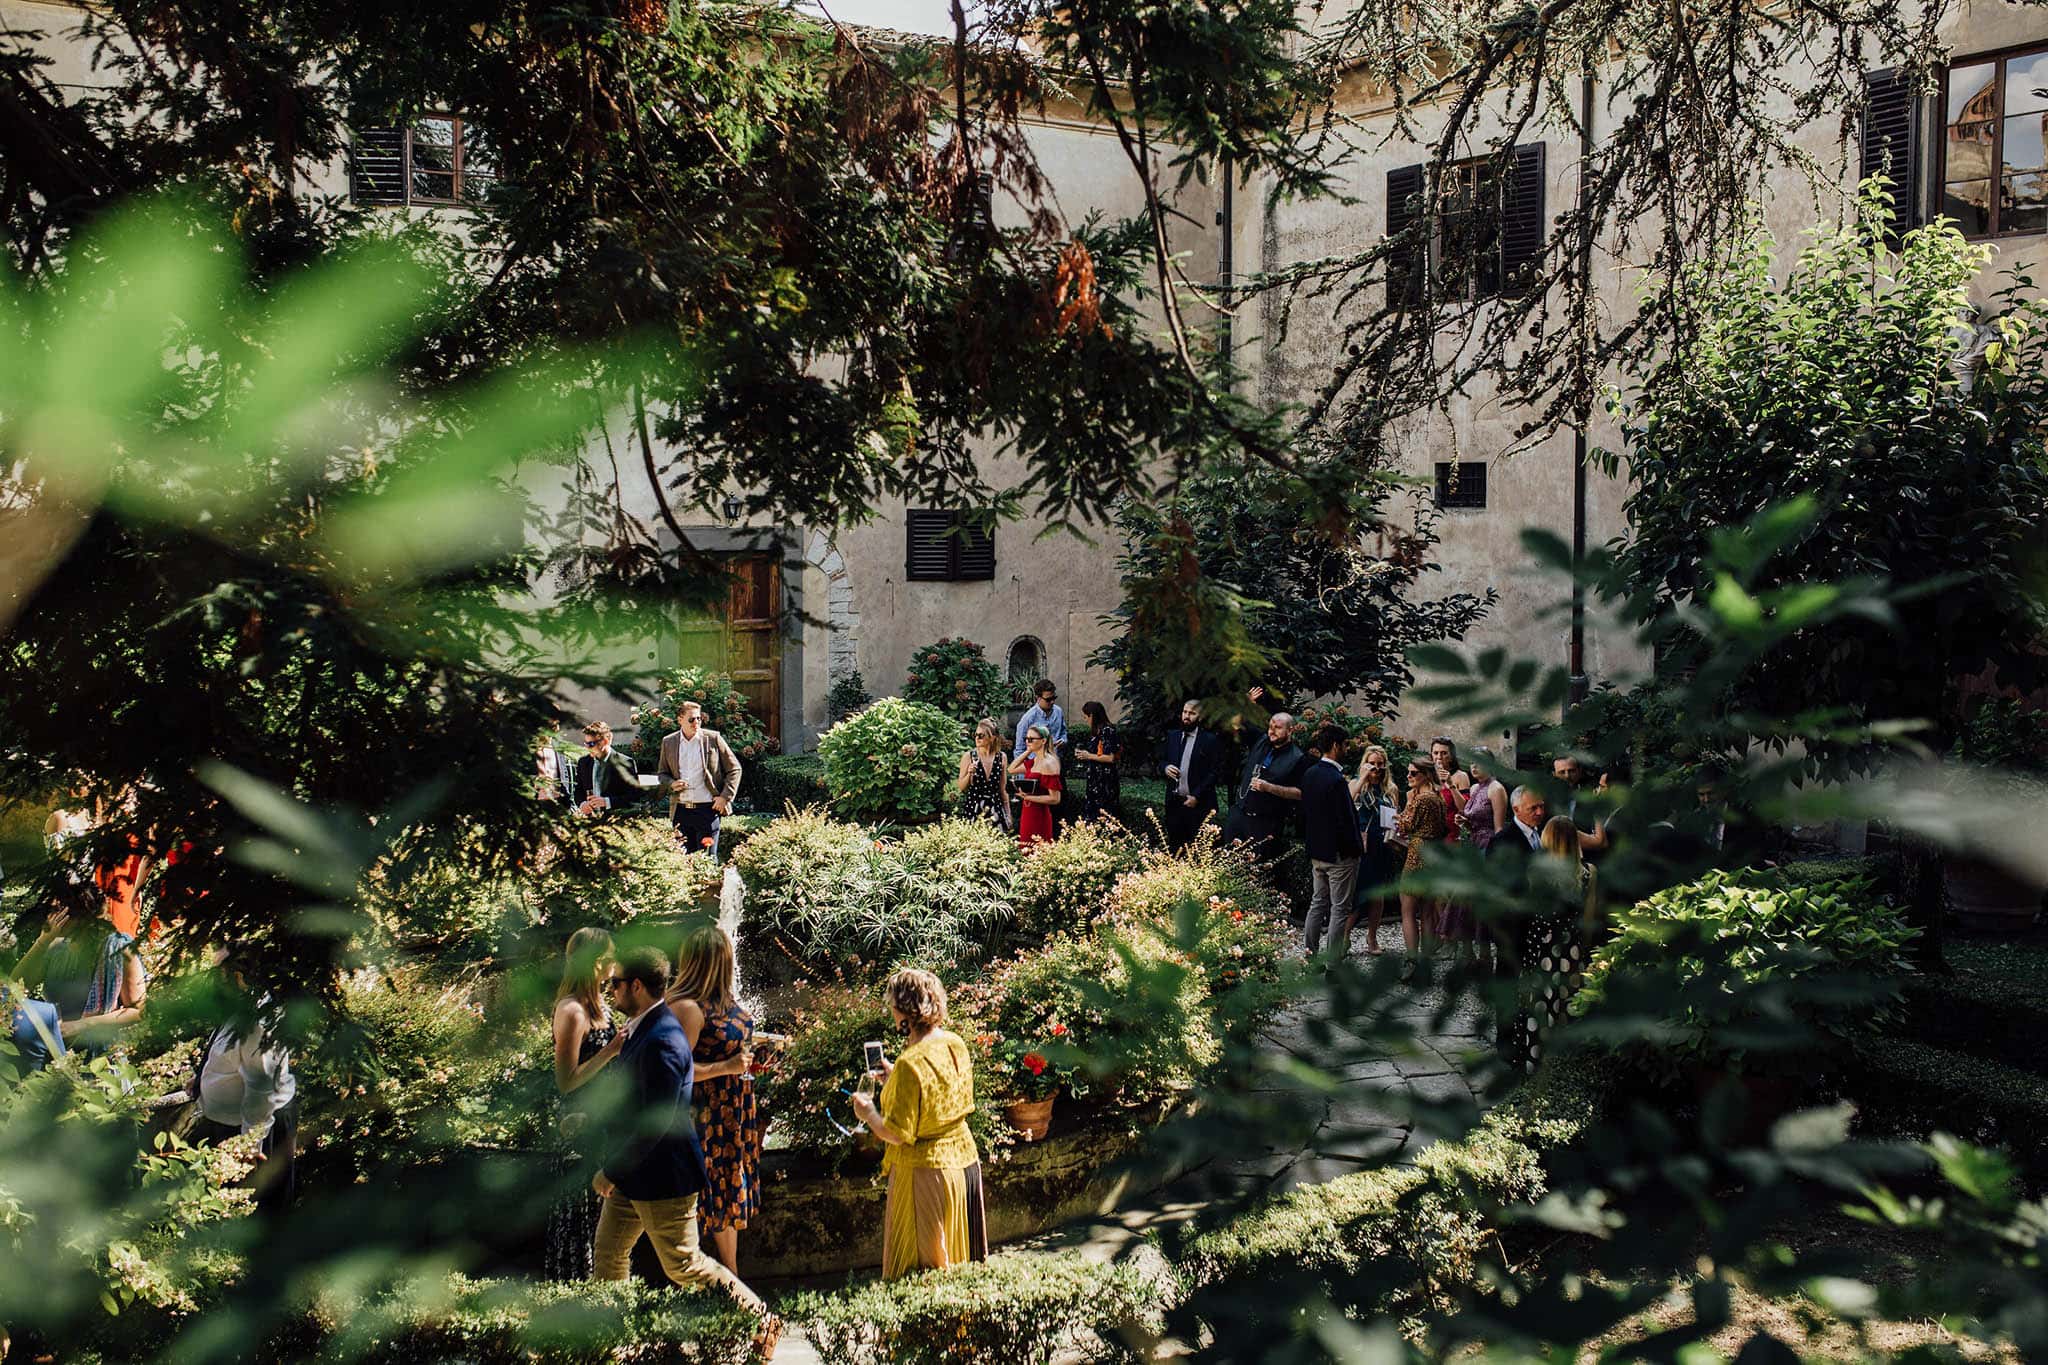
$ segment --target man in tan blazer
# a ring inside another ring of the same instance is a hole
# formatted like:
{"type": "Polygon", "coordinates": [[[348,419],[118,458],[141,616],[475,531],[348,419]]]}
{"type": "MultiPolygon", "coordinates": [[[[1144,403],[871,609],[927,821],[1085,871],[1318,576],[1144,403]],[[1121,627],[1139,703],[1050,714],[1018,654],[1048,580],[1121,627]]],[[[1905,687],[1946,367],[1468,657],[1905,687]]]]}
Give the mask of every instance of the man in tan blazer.
{"type": "Polygon", "coordinates": [[[679,728],[661,741],[658,773],[669,798],[672,821],[688,849],[717,855],[721,817],[729,812],[740,787],[743,766],[721,734],[702,725],[702,709],[696,702],[684,702],[679,711],[679,728]]]}

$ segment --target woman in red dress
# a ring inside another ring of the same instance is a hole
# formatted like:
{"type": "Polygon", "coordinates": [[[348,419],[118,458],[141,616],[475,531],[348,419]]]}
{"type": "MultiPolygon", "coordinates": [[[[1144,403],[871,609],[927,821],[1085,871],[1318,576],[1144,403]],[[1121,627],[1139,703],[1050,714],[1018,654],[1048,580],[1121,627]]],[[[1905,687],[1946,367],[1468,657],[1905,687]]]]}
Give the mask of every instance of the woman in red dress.
{"type": "Polygon", "coordinates": [[[1059,759],[1049,749],[1049,731],[1044,725],[1032,725],[1026,733],[1026,752],[1009,766],[1011,776],[1036,780],[1020,786],[1022,806],[1018,828],[1020,845],[1028,846],[1036,842],[1050,842],[1054,837],[1053,808],[1060,804],[1062,797],[1059,759]]]}

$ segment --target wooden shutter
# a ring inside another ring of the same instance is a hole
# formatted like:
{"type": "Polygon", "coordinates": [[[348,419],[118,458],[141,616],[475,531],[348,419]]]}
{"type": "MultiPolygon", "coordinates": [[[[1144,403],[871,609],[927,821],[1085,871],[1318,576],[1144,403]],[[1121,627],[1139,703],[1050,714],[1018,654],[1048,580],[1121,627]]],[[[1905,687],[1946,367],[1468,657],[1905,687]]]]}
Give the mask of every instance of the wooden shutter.
{"type": "Polygon", "coordinates": [[[952,538],[955,551],[955,568],[954,577],[960,580],[985,581],[995,578],[995,558],[992,527],[956,523],[957,529],[952,538]]]}
{"type": "Polygon", "coordinates": [[[1866,101],[1862,121],[1859,178],[1865,179],[1884,173],[1891,181],[1894,201],[1889,227],[1893,239],[1922,222],[1923,170],[1921,150],[1921,116],[1925,101],[1916,96],[1906,75],[1895,69],[1865,73],[1866,101]]]}
{"type": "Polygon", "coordinates": [[[406,132],[401,127],[369,127],[355,130],[351,140],[349,159],[350,193],[354,202],[367,205],[403,204],[407,202],[405,171],[406,132]]]}
{"type": "Polygon", "coordinates": [[[906,579],[916,581],[945,581],[992,580],[996,574],[992,530],[965,523],[960,513],[950,510],[913,509],[906,511],[906,579]]]}
{"type": "Polygon", "coordinates": [[[1499,241],[1499,295],[1516,299],[1530,292],[1540,277],[1548,226],[1545,211],[1546,143],[1538,142],[1514,147],[1503,187],[1499,241]]]}
{"type": "Polygon", "coordinates": [[[1414,306],[1421,302],[1428,266],[1427,223],[1430,215],[1424,202],[1425,184],[1424,166],[1417,164],[1390,170],[1386,176],[1387,238],[1392,242],[1414,229],[1414,239],[1394,246],[1387,260],[1387,302],[1390,307],[1414,306]]]}

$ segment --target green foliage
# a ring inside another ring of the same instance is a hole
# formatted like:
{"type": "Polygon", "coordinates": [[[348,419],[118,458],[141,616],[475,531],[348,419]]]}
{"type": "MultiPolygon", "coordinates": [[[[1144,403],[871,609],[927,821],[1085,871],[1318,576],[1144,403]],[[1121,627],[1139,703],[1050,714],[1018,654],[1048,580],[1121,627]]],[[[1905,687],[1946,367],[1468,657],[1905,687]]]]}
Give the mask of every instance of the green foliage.
{"type": "MultiPolygon", "coordinates": [[[[1087,934],[1055,936],[1041,949],[998,962],[983,979],[958,992],[962,1010],[977,1022],[976,1040],[994,1068],[1036,1052],[1063,1073],[1073,1072],[1077,1088],[1108,1088],[1133,1105],[1150,1104],[1184,1094],[1221,1054],[1221,1030],[1209,1006],[1203,976],[1190,960],[1153,932],[1100,929],[1087,934]]],[[[997,1088],[1037,1090],[1043,1076],[1002,1065],[990,1077],[997,1088]]]]}
{"type": "Polygon", "coordinates": [[[912,832],[899,841],[878,839],[813,809],[786,816],[752,836],[735,857],[748,885],[748,917],[806,971],[831,980],[869,981],[903,964],[927,966],[948,975],[985,954],[993,936],[1010,918],[1009,884],[1019,854],[1014,839],[984,822],[948,820],[912,832]]]}
{"type": "Polygon", "coordinates": [[[1871,881],[1861,876],[1812,884],[1785,884],[1765,874],[1715,872],[1647,899],[1616,916],[1613,936],[1597,950],[1572,1010],[1583,1017],[1628,1000],[1632,982],[1675,980],[1677,992],[1660,1003],[1659,1024],[1644,1037],[1619,1039],[1621,1053],[1654,1074],[1669,1076],[1676,1067],[1703,1060],[1743,1070],[1812,1065],[1805,1053],[1783,1054],[1787,1045],[1814,1044],[1799,1028],[1766,1040],[1756,1025],[1765,1019],[1799,1023],[1831,1045],[1883,1027],[1899,1018],[1900,977],[1908,968],[1906,950],[1915,935],[1896,906],[1875,896],[1871,881]]]}
{"type": "MultiPolygon", "coordinates": [[[[1645,373],[1632,397],[1614,400],[1632,483],[1620,560],[1645,615],[1666,604],[1740,595],[1708,562],[1710,546],[1763,510],[1801,496],[1815,499],[1818,514],[1788,536],[1747,546],[1748,563],[1770,563],[1743,591],[1868,578],[1909,589],[1894,602],[1898,622],[1850,617],[1802,631],[1747,672],[1729,701],[1784,713],[1808,705],[1838,707],[1863,718],[1907,717],[1955,725],[1954,681],[1994,666],[2012,683],[2036,677],[2045,610],[2033,583],[2040,566],[2038,528],[2048,517],[2048,469],[2041,436],[2048,406],[2048,306],[2022,277],[1999,295],[1983,324],[1992,340],[1980,358],[1968,358],[1981,323],[1970,287],[1991,256],[1946,220],[1907,234],[1896,254],[1885,244],[1885,203],[1867,186],[1857,222],[1811,233],[1783,284],[1774,275],[1779,249],[1758,218],[1724,269],[1702,272],[1687,300],[1696,334],[1645,373]]],[[[1696,657],[1697,642],[1674,644],[1673,663],[1696,657]]]]}
{"type": "Polygon", "coordinates": [[[743,776],[740,800],[753,810],[775,818],[792,806],[800,810],[815,806],[822,807],[829,805],[830,793],[823,759],[814,754],[787,754],[772,756],[750,766],[743,776]]]}
{"type": "Polygon", "coordinates": [[[1212,724],[1240,709],[1251,684],[1294,698],[1345,696],[1372,713],[1393,714],[1412,675],[1405,653],[1413,644],[1458,639],[1490,609],[1493,598],[1458,593],[1424,601],[1415,595],[1437,541],[1435,512],[1415,495],[1404,517],[1388,514],[1396,484],[1384,468],[1360,476],[1346,489],[1344,506],[1321,520],[1302,514],[1300,484],[1265,472],[1232,469],[1185,480],[1171,514],[1133,503],[1120,512],[1122,602],[1104,621],[1112,636],[1090,662],[1114,671],[1134,730],[1161,735],[1174,724],[1183,698],[1210,698],[1212,724]]]}
{"type": "Polygon", "coordinates": [[[832,1119],[849,1128],[857,1127],[844,1091],[853,1089],[863,1070],[862,1043],[872,1040],[890,1040],[897,1036],[893,1019],[874,988],[859,992],[829,986],[812,994],[790,1018],[774,1022],[793,1038],[780,1063],[757,1081],[763,1111],[771,1116],[775,1141],[797,1148],[832,1155],[835,1165],[853,1156],[859,1148],[833,1125],[832,1119]]]}
{"type": "Polygon", "coordinates": [[[933,706],[970,728],[982,718],[996,718],[1000,724],[1003,713],[1016,699],[1015,690],[996,664],[987,659],[982,646],[964,637],[951,637],[913,651],[903,693],[904,699],[933,706]]]}
{"type": "Polygon", "coordinates": [[[305,1161],[328,1183],[372,1178],[389,1161],[443,1158],[476,1145],[540,1151],[554,1147],[553,1120],[557,1105],[552,1068],[552,1043],[543,1011],[489,1019],[472,983],[440,984],[423,974],[409,973],[391,982],[351,980],[341,1010],[314,1045],[294,1058],[294,1070],[304,1095],[301,1144],[305,1161]]]}
{"type": "Polygon", "coordinates": [[[1240,1019],[1255,1015],[1257,1005],[1272,1002],[1279,980],[1278,959],[1289,934],[1282,901],[1261,876],[1252,857],[1242,846],[1224,843],[1213,830],[1206,830],[1179,855],[1150,850],[1143,858],[1143,868],[1120,879],[1109,900],[1106,921],[1130,932],[1148,932],[1165,938],[1192,959],[1212,997],[1243,991],[1244,999],[1235,1002],[1240,1019]]]}
{"type": "Polygon", "coordinates": [[[827,710],[829,719],[836,721],[860,709],[869,703],[873,698],[861,673],[856,670],[833,682],[827,694],[827,710]]]}
{"type": "Polygon", "coordinates": [[[1423,1150],[1412,1166],[1364,1171],[1258,1203],[1219,1227],[1170,1238],[1167,1251],[1189,1292],[1182,1310],[1196,1321],[1215,1313],[1235,1320],[1236,1330],[1251,1333],[1283,1326],[1283,1319],[1249,1301],[1231,1302],[1231,1286],[1294,1275],[1380,1315],[1409,1313],[1475,1284],[1506,1207],[1533,1204],[1547,1192],[1546,1161],[1584,1137],[1605,1112],[1606,1087],[1595,1072],[1582,1066],[1546,1072],[1536,1083],[1493,1111],[1462,1141],[1436,1143],[1423,1150]]]}
{"type": "Polygon", "coordinates": [[[1144,846],[1123,827],[1098,821],[1077,823],[1064,829],[1057,840],[1036,844],[1025,852],[1014,881],[1015,934],[1033,943],[1056,933],[1080,931],[1105,909],[1119,878],[1140,867],[1144,846]]]}
{"type": "Polygon", "coordinates": [[[2048,772],[2048,714],[2021,701],[2004,697],[1986,697],[1971,708],[1957,735],[1952,748],[1953,757],[1984,767],[2023,773],[2048,772]]]}
{"type": "Polygon", "coordinates": [[[470,876],[459,863],[430,863],[395,881],[381,866],[365,880],[363,899],[376,940],[448,977],[475,966],[522,962],[557,949],[570,932],[587,924],[614,929],[638,922],[673,918],[689,913],[717,882],[719,867],[700,850],[683,857],[665,818],[627,818],[598,822],[580,849],[544,849],[506,876],[486,879],[470,876]]]}
{"type": "MultiPolygon", "coordinates": [[[[459,1360],[475,1365],[612,1365],[627,1360],[658,1365],[745,1365],[755,1359],[752,1342],[760,1321],[718,1290],[684,1290],[638,1282],[558,1284],[448,1276],[410,1280],[364,1293],[353,1286],[324,1287],[289,1321],[244,1355],[256,1365],[416,1365],[459,1360]]],[[[143,1361],[155,1358],[138,1340],[129,1351],[109,1350],[107,1359],[143,1361]]]]}
{"type": "Polygon", "coordinates": [[[830,1294],[802,1293],[785,1306],[826,1358],[854,1365],[1048,1365],[1057,1358],[1103,1359],[1118,1355],[1118,1329],[1151,1318],[1159,1289],[1132,1265],[1101,1265],[1069,1252],[1010,1255],[830,1294]]]}
{"type": "Polygon", "coordinates": [[[934,706],[896,698],[886,698],[835,725],[820,738],[819,752],[825,763],[833,810],[847,820],[907,823],[931,819],[943,809],[964,743],[961,724],[934,706]]]}
{"type": "Polygon", "coordinates": [[[87,1060],[75,1053],[63,1063],[0,1087],[0,1246],[11,1264],[35,1266],[32,1280],[0,1290],[0,1308],[11,1332],[51,1332],[67,1322],[196,1310],[195,1288],[233,1264],[209,1243],[220,1224],[248,1210],[248,1194],[230,1187],[254,1166],[255,1140],[195,1149],[165,1135],[151,1141],[145,1100],[132,1069],[105,1057],[87,1060]],[[81,1192],[89,1195],[90,1215],[77,1202],[81,1192]]]}
{"type": "Polygon", "coordinates": [[[642,772],[652,772],[659,760],[661,738],[677,729],[681,705],[692,700],[703,707],[703,725],[722,734],[748,771],[742,780],[751,776],[752,760],[775,754],[777,747],[760,721],[751,715],[746,696],[728,674],[690,666],[668,671],[657,678],[653,700],[633,707],[630,715],[637,732],[628,747],[642,772]]]}

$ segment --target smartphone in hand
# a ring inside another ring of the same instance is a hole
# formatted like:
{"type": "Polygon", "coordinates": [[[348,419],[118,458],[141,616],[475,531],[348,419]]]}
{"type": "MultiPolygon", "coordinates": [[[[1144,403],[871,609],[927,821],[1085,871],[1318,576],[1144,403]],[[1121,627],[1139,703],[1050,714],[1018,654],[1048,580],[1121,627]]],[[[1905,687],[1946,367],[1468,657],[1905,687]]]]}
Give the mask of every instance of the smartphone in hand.
{"type": "Polygon", "coordinates": [[[886,1057],[883,1044],[878,1041],[866,1041],[863,1046],[865,1069],[868,1073],[877,1074],[881,1072],[886,1061],[886,1057]]]}

